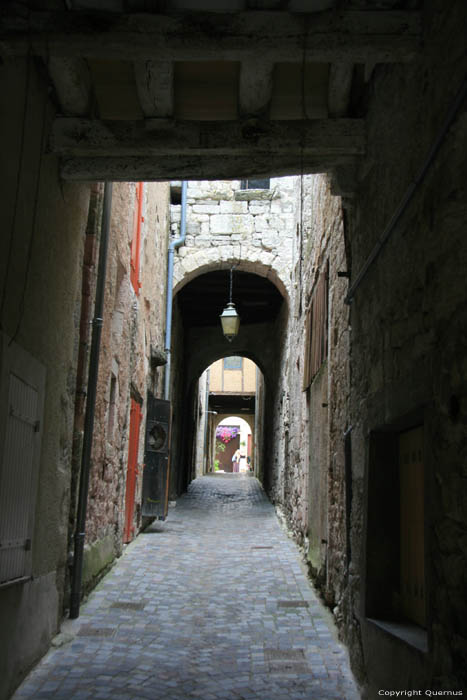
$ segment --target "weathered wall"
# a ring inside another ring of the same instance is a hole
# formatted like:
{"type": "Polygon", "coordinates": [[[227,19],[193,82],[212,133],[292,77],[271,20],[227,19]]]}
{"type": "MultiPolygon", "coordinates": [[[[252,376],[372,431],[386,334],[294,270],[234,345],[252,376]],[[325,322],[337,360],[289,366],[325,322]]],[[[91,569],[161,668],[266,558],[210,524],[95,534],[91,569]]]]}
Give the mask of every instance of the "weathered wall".
{"type": "Polygon", "coordinates": [[[224,368],[224,360],[219,360],[213,363],[210,368],[210,391],[215,392],[231,392],[240,394],[244,392],[249,393],[254,393],[256,389],[256,364],[247,358],[243,358],[241,369],[236,370],[224,368]]]}
{"type": "MultiPolygon", "coordinates": [[[[355,294],[351,310],[352,332],[352,369],[351,404],[353,485],[351,594],[352,606],[345,617],[345,628],[355,669],[368,679],[368,698],[390,681],[393,689],[433,687],[445,690],[460,690],[467,685],[465,660],[467,653],[465,579],[467,496],[466,486],[467,442],[465,422],[467,388],[466,353],[467,310],[465,288],[467,245],[465,234],[467,166],[465,155],[467,128],[465,103],[402,219],[355,294]],[[367,497],[364,486],[368,476],[370,432],[380,427],[395,430],[411,427],[410,412],[418,412],[415,421],[424,424],[426,576],[428,652],[424,653],[374,625],[365,618],[366,561],[365,557],[367,497]],[[366,670],[360,653],[360,626],[366,670]]],[[[352,255],[352,279],[356,276],[428,153],[465,76],[467,64],[465,49],[466,15],[464,2],[445,3],[435,0],[424,3],[424,52],[421,64],[409,67],[376,68],[368,89],[368,155],[365,166],[360,170],[358,196],[348,219],[352,255]]]]}
{"type": "Polygon", "coordinates": [[[343,581],[342,575],[345,551],[345,494],[343,436],[348,420],[348,385],[349,381],[348,356],[348,308],[343,304],[347,282],[336,273],[347,270],[342,213],[340,197],[333,197],[326,176],[310,175],[296,181],[295,213],[298,226],[294,241],[293,296],[287,343],[280,374],[285,380],[280,401],[276,406],[277,441],[273,462],[275,466],[271,496],[284,512],[297,540],[304,545],[315,581],[319,584],[331,604],[342,598],[343,581]],[[306,316],[320,273],[329,268],[328,291],[328,355],[308,390],[302,390],[306,347],[306,316]]]}
{"type": "MultiPolygon", "coordinates": [[[[141,514],[140,509],[144,454],[146,396],[148,389],[157,397],[161,398],[163,370],[151,364],[151,355],[164,347],[166,260],[168,233],[168,184],[144,183],[143,188],[140,271],[139,278],[141,287],[137,295],[130,281],[130,251],[134,228],[136,201],[136,183],[116,183],[113,188],[112,207],[99,372],[96,402],[95,425],[99,427],[94,434],[87,515],[83,581],[85,588],[89,587],[121,551],[126,506],[125,501],[128,453],[130,406],[132,397],[140,404],[143,416],[140,428],[132,537],[136,534],[141,526],[141,514]]],[[[76,426],[75,443],[80,444],[80,425],[76,426]]]]}
{"type": "MultiPolygon", "coordinates": [[[[294,233],[294,185],[296,178],[271,178],[271,190],[240,190],[240,181],[197,181],[188,183],[187,194],[187,234],[184,246],[179,249],[174,268],[174,287],[185,284],[195,276],[215,267],[220,267],[220,263],[236,260],[242,261],[242,270],[268,277],[286,297],[289,290],[292,247],[291,243],[294,233]]],[[[180,218],[180,205],[171,205],[172,231],[177,230],[180,218]]]]}
{"type": "Polygon", "coordinates": [[[31,580],[0,589],[0,697],[6,697],[33,663],[45,652],[52,636],[56,633],[61,613],[67,551],[67,525],[70,491],[70,469],[80,297],[80,269],[89,198],[89,184],[65,184],[57,179],[57,158],[43,153],[53,111],[47,88],[33,63],[19,60],[3,60],[0,69],[1,93],[8,96],[0,113],[0,133],[2,160],[0,187],[2,194],[2,234],[0,241],[1,329],[46,368],[46,387],[39,478],[32,545],[33,563],[31,580]]]}

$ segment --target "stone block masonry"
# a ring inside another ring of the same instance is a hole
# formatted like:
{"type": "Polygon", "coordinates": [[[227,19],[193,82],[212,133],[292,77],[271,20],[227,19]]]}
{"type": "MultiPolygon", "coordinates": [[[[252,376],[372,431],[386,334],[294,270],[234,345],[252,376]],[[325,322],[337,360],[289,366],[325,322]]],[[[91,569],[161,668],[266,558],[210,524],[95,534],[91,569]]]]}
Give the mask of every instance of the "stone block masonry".
{"type": "MultiPolygon", "coordinates": [[[[288,289],[290,278],[290,268],[292,257],[292,244],[296,223],[297,196],[296,177],[271,178],[269,190],[241,190],[241,181],[193,181],[188,183],[187,200],[187,236],[185,244],[178,252],[175,263],[174,282],[175,287],[198,268],[214,267],[221,263],[242,261],[249,266],[248,270],[266,276],[271,270],[288,289]]],[[[171,205],[171,235],[178,235],[180,220],[180,205],[171,205]]]]}

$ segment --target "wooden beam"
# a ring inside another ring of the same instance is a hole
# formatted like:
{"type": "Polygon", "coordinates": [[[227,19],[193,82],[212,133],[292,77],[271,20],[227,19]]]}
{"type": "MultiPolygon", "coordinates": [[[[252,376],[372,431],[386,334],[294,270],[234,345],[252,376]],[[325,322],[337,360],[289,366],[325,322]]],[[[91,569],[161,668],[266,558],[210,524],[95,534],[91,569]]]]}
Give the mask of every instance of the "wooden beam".
{"type": "Polygon", "coordinates": [[[347,156],[321,157],[319,158],[277,155],[271,155],[234,157],[216,156],[202,157],[198,156],[120,157],[90,157],[62,158],[60,174],[65,180],[82,181],[163,181],[184,179],[189,180],[207,180],[275,177],[300,174],[302,170],[306,173],[317,173],[328,172],[338,165],[345,165],[352,162],[352,158],[347,156]]]}
{"type": "Polygon", "coordinates": [[[347,113],[350,100],[354,65],[349,63],[333,63],[330,68],[328,94],[328,112],[330,117],[344,117],[347,113]]]}
{"type": "Polygon", "coordinates": [[[145,60],[134,62],[134,70],[138,94],[142,110],[146,117],[169,117],[173,115],[174,104],[173,101],[173,64],[169,62],[145,60]]]}
{"type": "Polygon", "coordinates": [[[239,90],[239,108],[241,116],[253,116],[266,114],[272,97],[273,79],[273,74],[274,64],[257,60],[252,64],[249,62],[242,62],[240,71],[239,90]]]}
{"type": "Polygon", "coordinates": [[[166,120],[106,121],[69,118],[57,118],[53,125],[50,145],[53,151],[61,155],[82,156],[160,156],[169,155],[205,156],[211,154],[219,156],[252,156],[256,154],[299,154],[316,156],[341,155],[359,155],[365,152],[365,132],[364,121],[359,119],[288,121],[251,120],[234,122],[177,122],[166,120]]]}
{"type": "Polygon", "coordinates": [[[50,56],[48,63],[48,70],[56,91],[62,112],[66,115],[75,116],[83,116],[87,114],[89,110],[91,98],[91,79],[89,70],[85,61],[79,58],[61,57],[50,56]]]}
{"type": "Polygon", "coordinates": [[[308,62],[401,62],[413,60],[420,52],[420,14],[413,11],[329,11],[305,14],[280,12],[196,13],[183,12],[176,15],[148,14],[124,14],[77,11],[71,12],[32,12],[25,20],[5,11],[0,39],[0,47],[6,55],[25,55],[29,50],[38,55],[78,56],[113,59],[168,61],[236,61],[260,59],[271,62],[302,62],[304,55],[308,62]]]}

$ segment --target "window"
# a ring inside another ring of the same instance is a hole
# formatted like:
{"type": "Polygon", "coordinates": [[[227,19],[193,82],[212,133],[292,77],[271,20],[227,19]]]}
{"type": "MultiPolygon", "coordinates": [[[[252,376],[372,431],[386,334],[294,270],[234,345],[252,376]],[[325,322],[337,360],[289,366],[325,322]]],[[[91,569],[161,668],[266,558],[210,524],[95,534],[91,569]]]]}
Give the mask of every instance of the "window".
{"type": "Polygon", "coordinates": [[[248,189],[270,189],[270,181],[269,177],[264,179],[246,179],[241,181],[241,189],[245,190],[248,189]]]}
{"type": "Polygon", "coordinates": [[[225,358],[224,359],[224,370],[242,370],[242,356],[230,356],[225,358]]]}
{"type": "Polygon", "coordinates": [[[305,344],[304,363],[303,390],[307,390],[323,363],[327,359],[328,344],[328,264],[325,271],[321,273],[311,299],[305,322],[305,344]]]}
{"type": "Polygon", "coordinates": [[[29,578],[32,573],[32,555],[34,520],[40,456],[40,447],[43,428],[43,407],[45,387],[45,368],[30,355],[14,342],[10,346],[8,337],[2,333],[3,352],[2,357],[3,364],[0,385],[0,442],[2,446],[0,468],[0,586],[29,578]]]}
{"type": "Polygon", "coordinates": [[[367,617],[394,634],[421,648],[426,647],[426,625],[425,534],[423,425],[407,428],[391,426],[373,432],[370,437],[370,443],[367,502],[366,563],[366,597],[365,604],[367,617]]]}
{"type": "Polygon", "coordinates": [[[423,457],[423,428],[419,427],[399,434],[399,470],[400,492],[400,606],[403,616],[424,627],[426,623],[425,606],[424,561],[424,480],[423,457]]]}
{"type": "Polygon", "coordinates": [[[136,294],[139,295],[139,291],[141,284],[139,279],[140,265],[141,226],[143,219],[142,215],[143,183],[139,182],[136,186],[136,190],[134,210],[133,233],[131,247],[131,266],[130,277],[131,283],[136,294]]]}

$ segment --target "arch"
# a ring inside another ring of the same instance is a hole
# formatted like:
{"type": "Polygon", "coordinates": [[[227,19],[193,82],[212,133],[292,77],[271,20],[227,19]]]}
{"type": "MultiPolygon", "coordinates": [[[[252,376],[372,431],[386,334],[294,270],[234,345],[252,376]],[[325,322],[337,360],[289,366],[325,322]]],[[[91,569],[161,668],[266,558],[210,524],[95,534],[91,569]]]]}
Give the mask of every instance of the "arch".
{"type": "Polygon", "coordinates": [[[174,265],[174,284],[173,291],[174,295],[178,292],[188,283],[197,277],[215,270],[229,269],[234,265],[237,270],[256,274],[269,280],[279,291],[285,300],[289,302],[290,290],[290,260],[285,255],[279,255],[273,251],[267,251],[248,245],[239,244],[214,247],[203,249],[189,247],[180,249],[174,265]]]}

